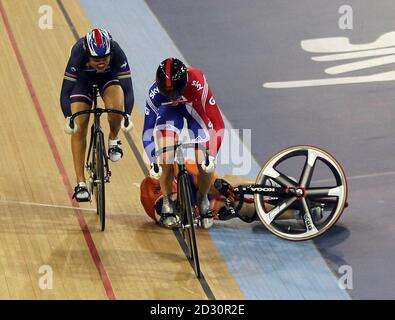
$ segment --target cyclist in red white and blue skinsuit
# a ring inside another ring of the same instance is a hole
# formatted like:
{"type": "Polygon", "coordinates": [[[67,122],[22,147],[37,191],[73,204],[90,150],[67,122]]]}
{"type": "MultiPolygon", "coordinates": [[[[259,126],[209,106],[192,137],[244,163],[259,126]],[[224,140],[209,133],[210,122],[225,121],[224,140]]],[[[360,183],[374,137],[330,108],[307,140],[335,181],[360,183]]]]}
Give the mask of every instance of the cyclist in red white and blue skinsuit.
{"type": "Polygon", "coordinates": [[[207,194],[215,167],[215,158],[220,148],[224,133],[224,122],[218,106],[207,83],[206,77],[199,69],[191,67],[187,68],[179,59],[169,58],[162,62],[158,68],[155,82],[149,89],[146,105],[143,135],[143,145],[151,163],[150,175],[155,178],[160,179],[161,188],[164,194],[164,203],[162,209],[163,224],[169,227],[173,227],[178,223],[174,208],[169,196],[172,192],[171,185],[174,176],[173,167],[173,154],[164,154],[157,173],[153,164],[156,162],[155,153],[158,148],[172,145],[176,143],[184,126],[185,120],[189,136],[189,140],[204,143],[209,153],[209,163],[207,167],[200,154],[196,154],[199,164],[199,190],[196,196],[201,216],[207,215],[207,219],[202,219],[204,227],[209,228],[212,224],[212,217],[209,211],[210,206],[207,198],[207,194]]]}
{"type": "MultiPolygon", "coordinates": [[[[71,50],[71,54],[65,71],[60,98],[61,109],[66,119],[65,132],[72,134],[71,141],[72,151],[77,181],[73,198],[79,201],[90,201],[90,195],[85,184],[84,165],[87,129],[89,120],[89,115],[80,116],[75,119],[76,126],[73,131],[69,125],[71,115],[79,111],[90,109],[93,103],[92,90],[92,85],[97,84],[101,96],[104,102],[105,107],[124,111],[130,116],[134,102],[133,88],[129,64],[125,54],[118,44],[112,38],[108,31],[101,29],[94,29],[84,37],[78,40],[71,50]]],[[[110,127],[108,153],[111,161],[118,161],[123,154],[118,134],[119,130],[123,125],[124,119],[119,114],[107,114],[110,127]]]]}

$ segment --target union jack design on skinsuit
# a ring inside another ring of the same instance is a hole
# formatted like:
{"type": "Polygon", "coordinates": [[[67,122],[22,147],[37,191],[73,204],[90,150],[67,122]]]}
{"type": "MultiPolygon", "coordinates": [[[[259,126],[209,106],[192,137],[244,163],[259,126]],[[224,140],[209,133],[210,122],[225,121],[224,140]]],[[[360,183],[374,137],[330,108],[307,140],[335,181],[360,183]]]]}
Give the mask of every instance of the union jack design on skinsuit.
{"type": "Polygon", "coordinates": [[[96,57],[102,57],[107,55],[110,54],[110,49],[111,43],[110,45],[111,36],[106,30],[98,28],[93,30],[87,34],[87,41],[88,49],[90,53],[91,56],[96,57]]]}
{"type": "MultiPolygon", "coordinates": [[[[202,71],[196,68],[191,67],[187,68],[188,77],[188,81],[182,97],[185,103],[181,104],[176,107],[182,115],[187,115],[190,120],[191,127],[187,129],[195,130],[192,127],[200,129],[205,133],[206,137],[202,139],[211,155],[216,155],[220,148],[224,134],[224,122],[219,108],[214,98],[205,76],[202,71]]],[[[162,130],[163,127],[168,131],[173,131],[178,135],[183,127],[175,125],[171,126],[165,125],[166,121],[172,121],[176,118],[168,119],[164,119],[168,114],[162,111],[176,108],[168,105],[171,101],[160,93],[155,81],[150,87],[146,103],[145,116],[143,134],[143,144],[148,157],[153,160],[155,156],[155,149],[154,136],[152,133],[154,129],[162,130]]],[[[198,132],[196,130],[194,138],[199,139],[198,132]]]]}

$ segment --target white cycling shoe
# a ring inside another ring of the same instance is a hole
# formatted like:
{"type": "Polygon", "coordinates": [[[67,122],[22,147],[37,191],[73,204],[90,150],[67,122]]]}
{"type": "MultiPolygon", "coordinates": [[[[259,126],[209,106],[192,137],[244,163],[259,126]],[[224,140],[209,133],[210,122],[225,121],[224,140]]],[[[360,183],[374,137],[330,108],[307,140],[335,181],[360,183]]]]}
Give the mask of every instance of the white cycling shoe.
{"type": "Polygon", "coordinates": [[[212,227],[214,222],[213,214],[213,210],[211,208],[210,203],[207,197],[207,195],[200,198],[200,196],[198,193],[197,197],[197,201],[200,214],[200,221],[201,225],[204,229],[208,229],[212,227]]]}
{"type": "Polygon", "coordinates": [[[118,138],[117,140],[109,140],[108,146],[109,145],[108,153],[109,157],[112,162],[116,162],[120,160],[122,158],[123,154],[122,145],[121,147],[121,142],[118,138]]]}
{"type": "Polygon", "coordinates": [[[213,226],[214,222],[213,214],[211,209],[210,209],[203,214],[205,215],[201,214],[201,226],[205,229],[209,229],[213,226]]]}
{"type": "Polygon", "coordinates": [[[74,193],[72,198],[76,200],[78,202],[89,202],[91,198],[90,199],[90,194],[88,189],[85,183],[83,182],[81,182],[77,184],[77,185],[74,189],[74,193]]]}
{"type": "Polygon", "coordinates": [[[170,199],[168,203],[163,203],[162,208],[161,215],[159,223],[164,226],[168,228],[174,228],[179,226],[180,225],[180,221],[179,217],[175,213],[174,204],[173,200],[172,202],[170,199]]]}

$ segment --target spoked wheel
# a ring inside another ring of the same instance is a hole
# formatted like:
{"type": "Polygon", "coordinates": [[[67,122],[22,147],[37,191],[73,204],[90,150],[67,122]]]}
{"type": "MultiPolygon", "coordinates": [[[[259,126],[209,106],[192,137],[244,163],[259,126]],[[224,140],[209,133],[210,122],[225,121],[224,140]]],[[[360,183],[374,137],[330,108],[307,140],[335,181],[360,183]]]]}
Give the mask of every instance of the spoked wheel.
{"type": "Polygon", "coordinates": [[[188,258],[191,262],[195,272],[197,278],[201,278],[200,264],[199,259],[197,242],[195,230],[194,217],[192,208],[191,195],[190,189],[185,176],[182,176],[179,181],[180,187],[179,191],[180,199],[181,203],[182,213],[181,217],[183,226],[183,234],[189,250],[188,258]]]}
{"type": "Polygon", "coordinates": [[[97,214],[99,215],[101,232],[105,230],[105,187],[104,164],[104,140],[102,135],[98,135],[96,138],[95,166],[96,180],[95,182],[96,186],[96,196],[97,214]]]}
{"type": "Polygon", "coordinates": [[[314,238],[324,233],[334,225],[341,215],[346,203],[348,191],[346,177],[342,168],[338,161],[327,152],[319,148],[311,146],[294,146],[281,151],[272,157],[262,168],[256,180],[256,184],[287,187],[295,191],[287,197],[281,198],[271,198],[262,196],[258,194],[254,195],[257,214],[264,225],[274,234],[284,239],[300,241],[314,238]]]}

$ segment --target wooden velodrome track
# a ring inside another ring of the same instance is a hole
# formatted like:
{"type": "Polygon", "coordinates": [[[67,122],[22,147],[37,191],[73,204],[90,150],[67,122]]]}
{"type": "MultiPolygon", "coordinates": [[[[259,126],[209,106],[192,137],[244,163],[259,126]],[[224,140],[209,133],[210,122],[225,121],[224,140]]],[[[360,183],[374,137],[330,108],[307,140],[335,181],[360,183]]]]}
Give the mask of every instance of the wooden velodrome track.
{"type": "MultiPolygon", "coordinates": [[[[0,164],[0,299],[209,299],[243,299],[243,295],[207,232],[199,230],[198,235],[202,269],[206,281],[203,285],[196,278],[173,232],[156,226],[145,214],[139,200],[139,185],[144,176],[143,170],[122,133],[125,154],[121,162],[112,165],[112,181],[107,187],[107,206],[108,216],[106,232],[99,232],[94,203],[81,205],[72,202],[70,197],[75,181],[70,146],[70,137],[63,133],[64,118],[59,107],[59,96],[62,79],[70,48],[76,41],[57,0],[0,0],[1,19],[0,24],[0,46],[2,50],[0,65],[1,78],[0,82],[1,100],[0,135],[2,139],[2,154],[0,164]],[[41,30],[38,26],[39,15],[38,10],[41,5],[51,5],[54,16],[54,30],[41,30]],[[39,287],[40,276],[39,268],[45,264],[53,269],[53,289],[43,290],[39,287]],[[207,293],[204,284],[208,286],[213,296],[207,293]]],[[[79,35],[85,34],[92,26],[80,8],[78,1],[62,1],[79,35]]],[[[136,148],[142,153],[141,137],[142,117],[135,106],[133,117],[135,128],[131,135],[136,148]]]]}

